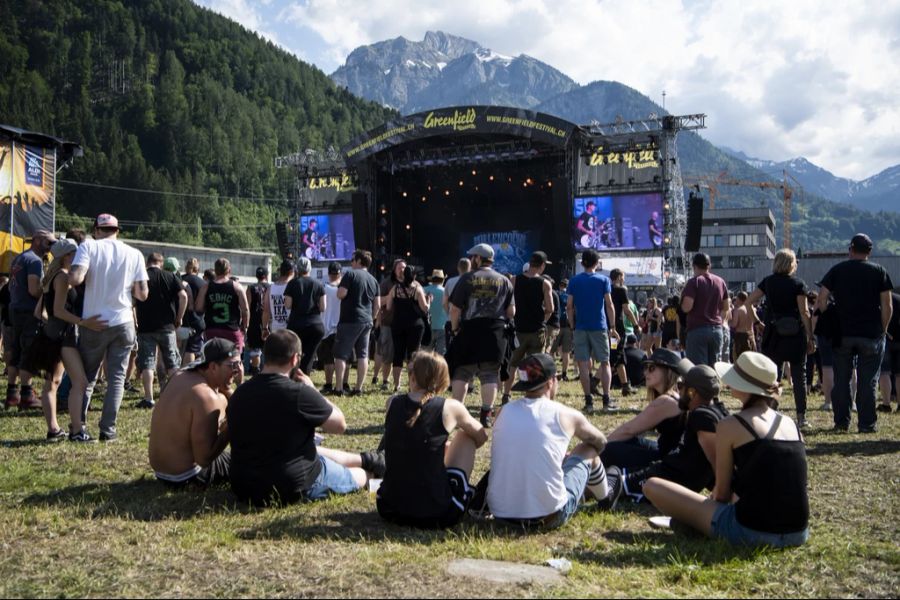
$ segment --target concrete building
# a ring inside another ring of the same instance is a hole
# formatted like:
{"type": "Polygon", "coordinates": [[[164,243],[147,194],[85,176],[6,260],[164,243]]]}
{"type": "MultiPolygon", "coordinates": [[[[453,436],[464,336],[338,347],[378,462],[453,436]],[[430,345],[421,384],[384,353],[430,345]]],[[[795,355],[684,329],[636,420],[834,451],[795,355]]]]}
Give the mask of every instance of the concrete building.
{"type": "MultiPolygon", "coordinates": [[[[840,254],[814,255],[805,255],[798,260],[798,268],[796,276],[805,282],[810,290],[818,290],[818,284],[831,267],[849,258],[845,252],[840,254]]],[[[900,256],[871,256],[870,261],[881,265],[887,270],[896,289],[900,287],[900,256]]],[[[756,264],[755,275],[755,281],[759,281],[772,273],[772,264],[761,261],[756,264]]]]}
{"type": "Polygon", "coordinates": [[[776,250],[775,217],[768,208],[709,209],[704,211],[701,241],[701,251],[709,255],[711,259],[713,272],[725,279],[731,290],[753,290],[757,281],[757,264],[767,265],[770,272],[776,250]]]}
{"type": "Polygon", "coordinates": [[[121,238],[123,242],[137,249],[146,257],[152,252],[159,252],[165,257],[174,257],[178,259],[183,268],[187,259],[193,257],[199,260],[201,273],[208,268],[213,268],[215,261],[219,258],[227,258],[231,265],[233,275],[239,278],[242,283],[253,283],[257,281],[255,275],[257,267],[263,266],[272,274],[271,260],[273,255],[266,253],[227,249],[208,248],[168,243],[121,238]]]}

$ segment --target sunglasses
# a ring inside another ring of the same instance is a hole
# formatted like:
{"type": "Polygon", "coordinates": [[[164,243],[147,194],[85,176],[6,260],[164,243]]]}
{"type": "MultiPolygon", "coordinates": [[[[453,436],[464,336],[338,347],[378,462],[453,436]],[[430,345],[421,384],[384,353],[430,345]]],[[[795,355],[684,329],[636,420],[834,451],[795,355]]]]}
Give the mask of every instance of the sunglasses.
{"type": "Polygon", "coordinates": [[[224,367],[225,366],[229,367],[234,371],[238,371],[241,365],[241,360],[234,360],[232,361],[222,363],[224,367]]]}
{"type": "Polygon", "coordinates": [[[648,363],[643,366],[643,370],[648,373],[652,373],[656,371],[659,366],[653,363],[648,363]]]}

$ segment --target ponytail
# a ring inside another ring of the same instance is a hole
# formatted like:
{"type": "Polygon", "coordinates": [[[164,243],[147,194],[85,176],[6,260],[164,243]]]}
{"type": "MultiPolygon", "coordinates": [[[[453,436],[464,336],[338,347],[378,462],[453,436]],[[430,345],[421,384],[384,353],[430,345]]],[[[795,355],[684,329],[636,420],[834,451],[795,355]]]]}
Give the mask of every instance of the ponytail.
{"type": "Polygon", "coordinates": [[[411,379],[414,379],[417,385],[423,392],[423,399],[416,404],[415,411],[406,422],[406,426],[410,429],[414,426],[424,407],[430,400],[446,390],[450,384],[449,370],[445,359],[440,355],[430,351],[418,351],[411,357],[408,367],[411,379]]]}

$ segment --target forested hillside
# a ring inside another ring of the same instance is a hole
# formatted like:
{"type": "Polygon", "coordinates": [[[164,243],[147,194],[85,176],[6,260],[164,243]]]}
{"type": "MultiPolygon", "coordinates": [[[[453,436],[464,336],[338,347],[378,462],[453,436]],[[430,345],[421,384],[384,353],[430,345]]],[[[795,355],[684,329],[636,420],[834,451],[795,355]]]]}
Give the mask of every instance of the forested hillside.
{"type": "Polygon", "coordinates": [[[340,146],[356,134],[384,122],[393,113],[338,88],[322,73],[237,24],[185,0],[7,0],[0,3],[0,122],[52,134],[84,144],[86,155],[60,174],[62,180],[178,193],[163,195],[59,183],[58,228],[103,211],[113,212],[126,221],[143,224],[129,227],[129,236],[176,242],[238,248],[274,248],[274,221],[285,212],[292,181],[290,174],[274,170],[273,157],[308,147],[340,146]]]}

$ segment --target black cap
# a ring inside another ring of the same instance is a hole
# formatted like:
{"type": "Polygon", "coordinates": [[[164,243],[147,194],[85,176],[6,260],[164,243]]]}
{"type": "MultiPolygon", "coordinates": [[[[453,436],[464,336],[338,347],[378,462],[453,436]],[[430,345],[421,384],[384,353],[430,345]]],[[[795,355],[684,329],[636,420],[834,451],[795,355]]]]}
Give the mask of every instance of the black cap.
{"type": "Polygon", "coordinates": [[[201,352],[201,359],[195,361],[187,366],[185,370],[193,370],[207,365],[214,362],[218,362],[238,357],[240,356],[237,346],[232,342],[228,340],[220,338],[214,338],[203,345],[201,352]]]}
{"type": "Polygon", "coordinates": [[[513,391],[522,392],[527,392],[539,389],[545,385],[548,381],[556,375],[556,365],[554,359],[547,354],[540,353],[528,356],[519,365],[518,370],[519,380],[512,388],[513,391]]]}
{"type": "Polygon", "coordinates": [[[341,273],[342,269],[340,263],[336,262],[331,262],[328,266],[328,274],[337,274],[341,273]]]}
{"type": "Polygon", "coordinates": [[[295,268],[293,262],[290,260],[284,259],[279,268],[279,273],[284,274],[294,272],[295,268]]]}
{"type": "Polygon", "coordinates": [[[720,392],[721,386],[720,378],[715,370],[707,365],[698,365],[690,369],[687,373],[683,375],[684,386],[693,388],[698,391],[703,398],[707,400],[717,398],[720,392]]]}
{"type": "Polygon", "coordinates": [[[682,375],[686,374],[694,365],[690,360],[681,357],[681,355],[671,350],[661,348],[655,350],[650,357],[644,360],[644,364],[650,363],[666,367],[682,375]]]}
{"type": "Polygon", "coordinates": [[[873,248],[873,243],[871,239],[867,234],[859,233],[852,238],[850,245],[855,252],[867,254],[871,252],[873,248]]]}
{"type": "Polygon", "coordinates": [[[625,341],[626,345],[636,344],[638,340],[637,341],[637,337],[633,334],[628,334],[625,341]]]}
{"type": "Polygon", "coordinates": [[[268,277],[269,273],[268,269],[264,267],[258,267],[256,270],[256,277],[259,278],[268,277]]]}
{"type": "Polygon", "coordinates": [[[547,254],[542,251],[537,251],[532,254],[530,261],[531,265],[539,266],[545,264],[549,265],[552,264],[549,260],[547,254]]]}

